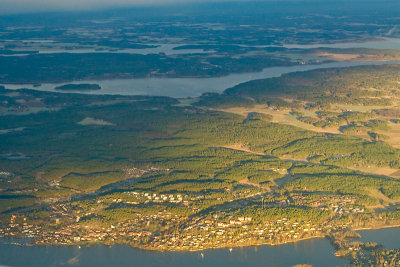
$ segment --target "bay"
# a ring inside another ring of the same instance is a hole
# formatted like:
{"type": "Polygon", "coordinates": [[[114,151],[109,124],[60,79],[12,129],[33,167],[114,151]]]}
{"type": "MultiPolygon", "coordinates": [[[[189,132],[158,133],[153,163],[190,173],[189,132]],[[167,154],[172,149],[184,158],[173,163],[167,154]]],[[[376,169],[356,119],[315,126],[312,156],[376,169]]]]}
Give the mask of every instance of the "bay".
{"type": "Polygon", "coordinates": [[[358,232],[361,236],[361,238],[357,239],[358,241],[367,242],[374,242],[382,245],[384,248],[389,249],[400,249],[400,228],[398,227],[395,227],[391,228],[385,228],[374,230],[366,230],[358,231],[358,232]]]}
{"type": "Polygon", "coordinates": [[[45,247],[35,246],[23,246],[13,245],[3,241],[0,244],[0,265],[7,266],[22,266],[26,267],[47,266],[85,266],[89,267],[112,266],[136,266],[140,267],[155,266],[189,266],[193,267],[200,266],[216,267],[227,266],[233,267],[240,266],[260,266],[281,267],[292,266],[298,264],[310,264],[314,266],[345,266],[348,262],[333,255],[335,251],[327,239],[316,238],[277,246],[270,246],[266,245],[254,247],[233,248],[232,251],[226,248],[194,252],[160,252],[148,251],[137,249],[124,245],[117,245],[109,247],[102,245],[96,245],[89,247],[72,247],[50,246],[45,247]]]}
{"type": "MultiPolygon", "coordinates": [[[[207,92],[214,92],[221,93],[226,89],[251,80],[278,77],[283,74],[318,69],[350,67],[368,65],[378,65],[399,63],[400,61],[385,61],[381,62],[373,61],[365,62],[335,62],[322,64],[308,65],[301,65],[265,68],[261,72],[243,73],[238,73],[220,77],[204,78],[152,78],[130,79],[91,80],[74,81],[69,83],[75,84],[82,83],[99,84],[102,89],[91,91],[82,91],[78,93],[93,94],[104,94],[135,95],[167,96],[179,98],[196,97],[207,92]]],[[[36,87],[32,85],[22,84],[0,84],[9,89],[16,89],[25,88],[43,91],[57,91],[53,88],[67,83],[44,83],[36,87]]],[[[64,93],[69,91],[61,91],[64,93]]]]}

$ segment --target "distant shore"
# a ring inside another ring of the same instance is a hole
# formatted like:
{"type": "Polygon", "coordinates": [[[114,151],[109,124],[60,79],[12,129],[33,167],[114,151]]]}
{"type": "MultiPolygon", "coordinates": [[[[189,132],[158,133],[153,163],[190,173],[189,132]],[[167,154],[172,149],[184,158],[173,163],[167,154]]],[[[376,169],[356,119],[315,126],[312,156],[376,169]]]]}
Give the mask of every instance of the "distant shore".
{"type": "Polygon", "coordinates": [[[375,226],[359,228],[353,229],[355,231],[372,230],[376,230],[388,228],[400,228],[400,224],[395,224],[397,225],[389,225],[375,226]]]}
{"type": "Polygon", "coordinates": [[[59,86],[58,86],[54,88],[55,90],[70,91],[88,91],[97,90],[101,90],[101,86],[97,84],[67,84],[59,86]]]}

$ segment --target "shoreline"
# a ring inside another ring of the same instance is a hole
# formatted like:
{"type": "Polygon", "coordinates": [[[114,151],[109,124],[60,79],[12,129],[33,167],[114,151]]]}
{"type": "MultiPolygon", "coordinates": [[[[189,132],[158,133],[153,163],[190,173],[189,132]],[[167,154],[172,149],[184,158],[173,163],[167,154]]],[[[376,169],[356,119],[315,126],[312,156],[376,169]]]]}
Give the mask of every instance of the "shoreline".
{"type": "MultiPolygon", "coordinates": [[[[269,69],[273,68],[294,67],[298,66],[311,67],[316,67],[308,70],[297,70],[281,74],[282,75],[262,78],[256,78],[255,80],[279,77],[284,74],[287,74],[295,72],[304,72],[321,69],[336,69],[366,66],[400,64],[400,57],[396,58],[386,59],[369,59],[339,60],[329,59],[318,63],[302,64],[294,62],[290,64],[268,66],[256,71],[243,71],[217,75],[213,76],[205,75],[170,76],[166,75],[154,76],[143,75],[143,76],[122,76],[102,78],[87,78],[72,80],[59,80],[40,82],[40,86],[34,87],[34,85],[39,83],[38,81],[20,82],[1,82],[0,86],[4,86],[8,90],[15,90],[26,89],[40,91],[44,91],[64,93],[73,90],[55,90],[54,88],[51,90],[40,90],[39,88],[43,85],[61,85],[66,83],[70,84],[89,83],[100,83],[105,81],[128,80],[161,79],[201,79],[224,78],[232,75],[253,74],[258,74],[269,69]],[[353,66],[326,67],[318,68],[318,66],[322,66],[328,64],[341,64],[339,63],[357,64],[353,66]],[[7,86],[32,86],[33,88],[27,88],[23,87],[19,88],[7,88],[7,86]]],[[[100,89],[94,91],[100,91],[104,88],[100,89]]]]}
{"type": "Polygon", "coordinates": [[[235,248],[248,247],[269,246],[271,247],[289,244],[294,244],[298,242],[313,239],[326,239],[326,235],[322,235],[320,236],[315,236],[303,238],[293,241],[274,243],[265,242],[248,244],[243,244],[223,245],[219,247],[211,247],[195,249],[159,249],[145,248],[137,246],[131,246],[134,248],[150,251],[167,252],[194,252],[211,250],[222,249],[228,249],[235,248]]]}
{"type": "MultiPolygon", "coordinates": [[[[191,248],[177,248],[167,249],[146,247],[140,246],[136,246],[128,242],[117,242],[109,244],[102,242],[96,242],[84,244],[75,243],[65,244],[50,243],[44,244],[28,243],[24,243],[26,244],[15,242],[14,244],[10,242],[5,244],[16,245],[24,247],[32,246],[43,247],[49,246],[64,247],[79,247],[81,246],[90,247],[94,245],[102,245],[110,247],[117,245],[127,245],[133,248],[138,249],[145,251],[170,252],[194,252],[210,250],[221,249],[226,249],[246,247],[269,246],[277,246],[289,244],[294,244],[303,241],[313,239],[326,239],[330,241],[327,237],[327,233],[322,233],[322,234],[314,236],[302,238],[295,240],[286,241],[282,242],[256,242],[252,243],[250,242],[242,244],[222,244],[219,246],[213,247],[191,248]]],[[[388,228],[400,228],[400,224],[396,224],[392,225],[386,225],[356,228],[350,229],[356,232],[361,231],[378,230],[388,228]]],[[[25,239],[22,237],[7,237],[3,236],[5,237],[0,237],[0,239],[5,239],[10,238],[16,241],[25,239]]]]}
{"type": "Polygon", "coordinates": [[[10,239],[13,241],[7,242],[0,242],[0,244],[10,245],[14,245],[22,247],[86,247],[88,248],[95,245],[103,245],[109,247],[120,245],[126,245],[131,247],[137,249],[144,251],[155,251],[164,253],[167,252],[195,252],[211,250],[236,248],[247,247],[269,246],[271,247],[289,244],[294,244],[298,242],[313,239],[326,239],[329,241],[326,237],[326,235],[320,235],[316,236],[301,238],[297,240],[293,240],[284,242],[273,243],[269,242],[253,243],[244,244],[240,244],[222,245],[218,247],[207,247],[196,249],[161,249],[138,246],[135,246],[129,243],[117,243],[109,244],[101,242],[96,242],[85,244],[77,244],[73,243],[69,244],[52,244],[50,243],[46,244],[24,243],[19,243],[16,241],[26,239],[23,237],[0,237],[0,240],[5,239],[10,239]]]}
{"type": "Polygon", "coordinates": [[[62,94],[66,93],[100,95],[111,95],[132,96],[136,95],[157,96],[163,96],[175,98],[182,98],[197,97],[206,92],[215,92],[220,94],[236,85],[254,80],[278,77],[286,74],[298,72],[304,72],[323,69],[339,69],[355,67],[372,66],[399,64],[400,60],[391,60],[387,61],[364,61],[360,62],[354,61],[334,61],[322,62],[318,64],[304,64],[306,65],[297,64],[281,66],[268,67],[256,72],[252,72],[234,73],[226,75],[218,75],[214,77],[192,78],[185,77],[175,78],[147,77],[148,78],[130,78],[126,77],[122,78],[104,79],[82,79],[73,81],[55,82],[51,83],[47,82],[42,82],[40,87],[29,86],[29,83],[25,84],[10,83],[6,82],[0,83],[0,86],[4,86],[8,90],[28,89],[37,91],[54,92],[62,94]],[[74,92],[65,92],[54,90],[53,88],[65,83],[98,83],[102,88],[102,90],[74,92]],[[188,78],[191,85],[187,88],[191,92],[179,89],[182,85],[188,83],[188,78]],[[212,86],[204,91],[204,86],[208,86],[208,82],[214,84],[218,82],[219,85],[212,86]],[[110,86],[114,86],[118,82],[118,90],[110,90],[110,86]],[[202,86],[197,84],[201,81],[202,86]],[[162,91],[160,83],[162,80],[162,91]],[[127,89],[128,83],[130,90],[127,89]],[[147,88],[151,88],[150,92],[147,88]]]}
{"type": "Polygon", "coordinates": [[[395,224],[397,225],[390,225],[374,226],[370,227],[356,228],[352,230],[357,231],[362,231],[367,230],[365,231],[372,230],[378,230],[388,228],[400,228],[400,224],[395,224]]]}

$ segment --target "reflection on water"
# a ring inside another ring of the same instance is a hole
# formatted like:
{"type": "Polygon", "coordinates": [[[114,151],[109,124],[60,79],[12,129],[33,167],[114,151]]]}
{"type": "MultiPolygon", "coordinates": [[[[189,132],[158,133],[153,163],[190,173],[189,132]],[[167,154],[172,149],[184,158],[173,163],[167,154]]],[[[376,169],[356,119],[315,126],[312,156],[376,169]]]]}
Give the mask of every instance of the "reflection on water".
{"type": "Polygon", "coordinates": [[[328,241],[324,239],[312,239],[279,246],[268,246],[250,247],[227,249],[219,249],[196,252],[159,252],[145,251],[121,245],[109,247],[98,245],[90,247],[58,247],[54,246],[48,247],[39,247],[35,246],[27,247],[23,247],[5,244],[0,243],[0,265],[17,266],[97,266],[139,266],[143,267],[150,266],[206,266],[210,267],[215,266],[228,266],[232,267],[239,266],[291,266],[297,264],[310,264],[314,266],[344,266],[348,262],[334,256],[334,250],[328,241]]]}
{"type": "MultiPolygon", "coordinates": [[[[388,61],[386,62],[337,62],[315,65],[300,65],[284,67],[275,67],[267,68],[260,72],[232,74],[227,76],[208,78],[154,78],[132,79],[96,80],[76,81],[71,83],[96,83],[100,85],[102,89],[93,91],[81,92],[89,94],[109,94],[132,95],[146,95],[180,97],[195,97],[207,92],[221,92],[228,88],[232,87],[238,84],[252,80],[265,78],[278,77],[286,73],[311,70],[316,69],[342,67],[348,67],[364,65],[380,65],[394,63],[399,63],[399,61],[388,61]]],[[[44,91],[55,91],[54,88],[66,83],[49,83],[35,87],[32,85],[11,85],[5,84],[6,88],[12,89],[27,88],[44,91]]]]}

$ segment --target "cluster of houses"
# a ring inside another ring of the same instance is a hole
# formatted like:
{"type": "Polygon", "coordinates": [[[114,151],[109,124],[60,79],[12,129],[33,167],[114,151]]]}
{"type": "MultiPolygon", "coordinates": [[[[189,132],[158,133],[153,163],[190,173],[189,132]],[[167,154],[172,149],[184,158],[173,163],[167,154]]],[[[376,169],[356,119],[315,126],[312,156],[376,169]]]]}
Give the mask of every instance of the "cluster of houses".
{"type": "MultiPolygon", "coordinates": [[[[0,237],[8,236],[17,237],[24,237],[33,238],[36,244],[53,244],[62,245],[85,244],[100,242],[112,244],[113,243],[129,243],[133,244],[138,243],[148,242],[154,233],[148,230],[146,230],[151,223],[157,223],[169,227],[181,222],[181,217],[171,214],[167,212],[159,212],[156,214],[149,215],[135,214],[136,218],[105,227],[104,224],[101,226],[89,225],[77,223],[70,223],[54,229],[26,223],[28,218],[19,216],[12,215],[10,219],[10,223],[5,227],[0,228],[0,237]]],[[[54,206],[54,212],[59,213],[64,211],[60,211],[58,206],[54,206]]]]}
{"type": "Polygon", "coordinates": [[[69,209],[69,207],[65,204],[60,204],[56,205],[52,205],[50,208],[52,213],[50,216],[51,218],[54,217],[70,217],[71,215],[69,209]]]}
{"type": "Polygon", "coordinates": [[[145,200],[149,202],[161,203],[165,202],[176,203],[181,203],[185,205],[188,205],[188,201],[189,197],[187,195],[179,194],[161,194],[145,192],[138,192],[132,191],[134,192],[125,192],[125,194],[127,194],[131,195],[140,200],[145,200]]]}
{"type": "Polygon", "coordinates": [[[337,214],[352,213],[364,213],[365,209],[355,205],[357,198],[352,196],[320,196],[319,200],[311,201],[307,196],[300,194],[292,196],[292,198],[297,205],[305,205],[309,206],[323,210],[331,210],[337,214]]]}
{"type": "MultiPolygon", "coordinates": [[[[9,179],[13,177],[13,173],[8,172],[4,171],[0,171],[0,181],[11,183],[12,179],[9,179]]],[[[0,156],[1,158],[1,154],[0,156]]]]}
{"type": "MultiPolygon", "coordinates": [[[[55,229],[43,228],[37,225],[29,224],[26,217],[12,215],[8,227],[0,229],[0,236],[30,237],[34,239],[36,244],[56,244],[61,245],[84,244],[99,242],[108,243],[125,243],[155,249],[165,250],[169,249],[182,250],[192,250],[229,245],[233,246],[239,244],[251,243],[255,241],[262,242],[269,242],[294,241],[305,236],[314,236],[322,231],[321,227],[312,225],[311,221],[296,222],[283,218],[272,221],[257,222],[250,216],[229,217],[216,215],[210,218],[195,218],[189,223],[185,223],[185,218],[165,211],[146,215],[137,213],[135,218],[107,226],[99,226],[76,223],[71,223],[55,229]],[[154,232],[147,230],[149,225],[154,223],[165,226],[166,231],[154,232]]],[[[53,212],[61,215],[67,211],[67,207],[61,206],[53,206],[53,212]]]]}
{"type": "MultiPolygon", "coordinates": [[[[176,232],[167,235],[159,236],[155,236],[152,242],[144,246],[150,248],[164,250],[194,250],[227,246],[233,246],[257,243],[269,243],[274,244],[295,241],[301,238],[321,235],[323,228],[321,225],[315,225],[310,221],[304,221],[300,222],[292,221],[287,218],[283,218],[272,221],[266,221],[262,223],[255,223],[253,218],[244,216],[221,221],[216,218],[195,220],[190,224],[176,232]]],[[[332,227],[328,224],[326,227],[332,227]]]]}
{"type": "Polygon", "coordinates": [[[0,178],[6,178],[13,175],[12,174],[12,173],[4,171],[0,171],[0,178]]]}
{"type": "MultiPolygon", "coordinates": [[[[125,173],[126,176],[130,178],[134,178],[139,177],[146,173],[157,171],[161,170],[153,166],[151,166],[146,169],[145,170],[134,167],[127,167],[121,170],[125,173]]],[[[169,171],[169,169],[164,169],[165,171],[169,171]]]]}
{"type": "Polygon", "coordinates": [[[351,213],[364,213],[364,208],[347,208],[349,209],[337,206],[335,207],[333,207],[333,211],[338,214],[351,213]]]}
{"type": "MultiPolygon", "coordinates": [[[[97,242],[107,243],[128,243],[133,245],[152,249],[165,250],[194,250],[219,247],[261,243],[278,244],[315,236],[321,236],[325,231],[335,226],[327,224],[321,225],[306,220],[300,221],[282,217],[274,220],[261,219],[248,216],[240,216],[220,211],[216,211],[206,217],[197,217],[187,220],[187,217],[174,214],[165,210],[150,214],[135,212],[125,220],[117,221],[112,225],[108,223],[96,224],[90,224],[90,217],[96,217],[95,211],[83,214],[80,210],[75,210],[69,205],[60,203],[51,205],[49,209],[51,213],[49,217],[58,227],[42,227],[28,223],[25,217],[20,218],[15,215],[11,215],[10,222],[6,227],[0,228],[0,236],[17,236],[33,238],[37,244],[85,244],[97,242]],[[87,218],[83,221],[78,215],[87,218]]],[[[363,213],[364,209],[355,207],[356,198],[345,196],[321,196],[319,200],[311,199],[308,195],[297,194],[291,197],[283,199],[270,196],[267,201],[274,206],[284,207],[288,205],[306,205],[321,209],[327,207],[338,214],[349,213],[363,213]]],[[[175,203],[181,205],[189,205],[189,201],[200,201],[205,196],[192,196],[176,193],[132,192],[122,193],[128,195],[104,199],[98,199],[96,203],[125,203],[129,204],[158,203],[175,203]]],[[[94,208],[99,206],[94,204],[94,208]]]]}
{"type": "MultiPolygon", "coordinates": [[[[241,225],[252,221],[252,217],[238,217],[238,219],[231,219],[230,218],[229,223],[221,222],[217,222],[217,226],[220,227],[228,227],[232,225],[241,225]]],[[[212,220],[211,220],[205,220],[204,223],[209,225],[214,223],[213,222],[212,220]]]]}
{"type": "Polygon", "coordinates": [[[32,238],[41,234],[41,229],[38,225],[28,224],[27,219],[27,218],[23,216],[19,218],[16,215],[11,215],[10,219],[10,223],[5,227],[4,228],[0,227],[0,237],[6,237],[4,236],[13,237],[17,237],[22,234],[25,237],[32,238]]]}

